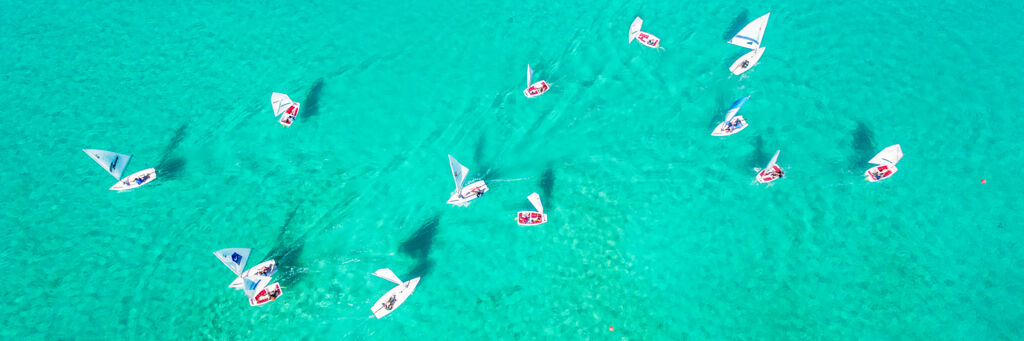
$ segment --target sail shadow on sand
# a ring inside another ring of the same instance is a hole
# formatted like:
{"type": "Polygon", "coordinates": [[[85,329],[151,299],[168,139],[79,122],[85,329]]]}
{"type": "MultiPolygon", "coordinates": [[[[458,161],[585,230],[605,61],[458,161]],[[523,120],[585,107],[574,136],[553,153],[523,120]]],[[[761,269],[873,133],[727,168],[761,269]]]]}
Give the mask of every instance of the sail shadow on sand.
{"type": "Polygon", "coordinates": [[[324,78],[322,77],[316,80],[306,95],[304,105],[303,103],[304,114],[307,118],[316,117],[319,113],[319,102],[322,94],[324,83],[324,78]]]}
{"type": "Polygon", "coordinates": [[[421,277],[427,274],[431,270],[433,263],[429,258],[431,248],[438,230],[440,215],[434,215],[422,224],[410,237],[400,244],[399,251],[417,260],[417,264],[408,276],[413,277],[421,277]]]}
{"type": "Polygon", "coordinates": [[[852,136],[852,154],[849,159],[849,164],[848,168],[853,171],[860,171],[868,161],[876,152],[872,142],[873,134],[866,124],[860,121],[858,121],[857,127],[852,136]]]}

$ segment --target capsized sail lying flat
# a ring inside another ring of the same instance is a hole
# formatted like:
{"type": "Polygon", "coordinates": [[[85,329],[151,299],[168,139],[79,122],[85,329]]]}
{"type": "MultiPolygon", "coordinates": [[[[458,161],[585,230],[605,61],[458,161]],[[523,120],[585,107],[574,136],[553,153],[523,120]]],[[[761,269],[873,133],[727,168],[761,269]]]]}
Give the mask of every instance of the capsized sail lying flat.
{"type": "Polygon", "coordinates": [[[893,166],[897,164],[903,156],[900,144],[896,144],[888,147],[884,149],[873,157],[868,163],[882,165],[888,165],[893,166]]]}
{"type": "Polygon", "coordinates": [[[449,154],[448,157],[449,157],[451,169],[453,176],[455,184],[455,193],[461,193],[461,191],[465,177],[469,170],[468,168],[462,165],[455,159],[449,154]]]}
{"type": "Polygon", "coordinates": [[[638,36],[641,31],[643,21],[638,15],[632,23],[630,27],[629,34],[629,41],[630,43],[638,36]]]}
{"type": "Polygon", "coordinates": [[[130,160],[131,156],[129,155],[95,149],[83,149],[90,157],[117,179],[120,180],[123,172],[130,160]]]}
{"type": "Polygon", "coordinates": [[[233,272],[237,275],[240,276],[250,255],[251,249],[249,248],[227,248],[213,252],[213,254],[233,272]]]}
{"type": "Polygon", "coordinates": [[[528,199],[538,212],[543,214],[543,206],[540,199],[539,195],[535,192],[528,196],[528,199]]]}
{"type": "Polygon", "coordinates": [[[762,16],[749,23],[728,41],[728,43],[750,49],[756,49],[760,46],[770,14],[770,12],[762,16]]]}
{"type": "Polygon", "coordinates": [[[293,102],[288,95],[274,92],[271,97],[272,106],[275,117],[280,115],[286,111],[292,104],[293,102]]]}
{"type": "Polygon", "coordinates": [[[728,111],[725,117],[725,122],[730,122],[736,115],[740,109],[751,96],[746,96],[734,102],[728,111]]]}

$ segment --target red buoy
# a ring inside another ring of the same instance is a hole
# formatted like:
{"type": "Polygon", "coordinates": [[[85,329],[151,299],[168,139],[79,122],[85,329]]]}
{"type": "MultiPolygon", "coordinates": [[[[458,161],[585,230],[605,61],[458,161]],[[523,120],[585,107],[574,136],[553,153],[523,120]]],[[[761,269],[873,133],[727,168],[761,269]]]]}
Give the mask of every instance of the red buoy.
{"type": "Polygon", "coordinates": [[[983,178],[981,181],[982,184],[985,184],[986,182],[985,178],[984,180],[983,178]]]}
{"type": "Polygon", "coordinates": [[[614,331],[614,327],[612,326],[607,327],[609,328],[609,331],[614,331]]]}

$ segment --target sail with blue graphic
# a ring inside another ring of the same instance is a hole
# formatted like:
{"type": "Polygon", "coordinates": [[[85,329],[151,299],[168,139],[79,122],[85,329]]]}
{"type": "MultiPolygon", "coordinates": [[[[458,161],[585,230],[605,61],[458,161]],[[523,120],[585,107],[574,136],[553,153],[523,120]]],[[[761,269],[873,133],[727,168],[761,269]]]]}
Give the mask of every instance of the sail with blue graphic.
{"type": "Polygon", "coordinates": [[[212,252],[216,257],[234,273],[239,276],[241,275],[251,252],[251,248],[228,248],[212,252]]]}
{"type": "Polygon", "coordinates": [[[272,278],[268,276],[258,275],[251,275],[243,278],[243,290],[246,295],[251,298],[253,297],[265,288],[272,280],[272,278]]]}
{"type": "Polygon", "coordinates": [[[725,122],[730,122],[736,115],[740,109],[751,96],[747,96],[742,98],[735,101],[729,109],[725,117],[725,122]]]}
{"type": "Polygon", "coordinates": [[[84,149],[82,150],[114,177],[119,180],[131,157],[130,155],[122,154],[103,150],[93,149],[84,149]]]}
{"type": "Polygon", "coordinates": [[[750,49],[757,49],[761,44],[762,40],[770,14],[770,12],[749,23],[728,41],[728,43],[750,49]]]}

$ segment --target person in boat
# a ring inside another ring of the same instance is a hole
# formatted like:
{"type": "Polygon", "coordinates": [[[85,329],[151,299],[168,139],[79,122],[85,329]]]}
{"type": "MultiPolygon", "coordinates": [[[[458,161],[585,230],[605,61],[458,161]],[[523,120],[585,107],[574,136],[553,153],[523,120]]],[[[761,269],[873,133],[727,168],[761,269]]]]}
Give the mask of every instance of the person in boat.
{"type": "Polygon", "coordinates": [[[275,290],[272,292],[268,292],[268,297],[271,301],[275,299],[280,293],[280,291],[279,290],[275,290]]]}
{"type": "Polygon", "coordinates": [[[390,310],[392,310],[397,300],[396,296],[392,296],[387,302],[383,304],[385,309],[390,310]]]}
{"type": "Polygon", "coordinates": [[[748,60],[744,60],[742,64],[741,63],[741,67],[745,69],[746,68],[749,66],[749,62],[748,60]]]}
{"type": "Polygon", "coordinates": [[[478,188],[473,191],[476,195],[476,197],[481,197],[484,193],[484,191],[482,187],[480,188],[478,188]]]}

